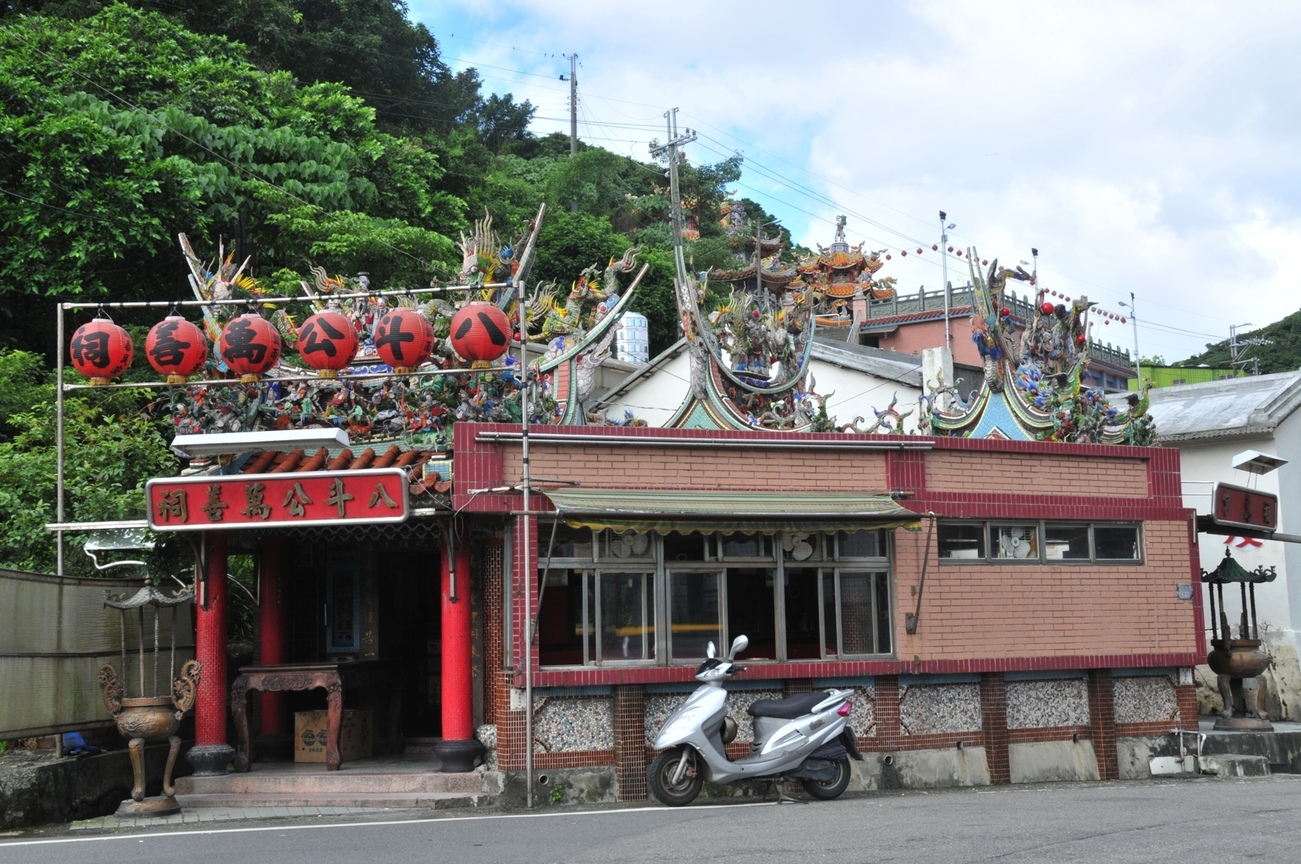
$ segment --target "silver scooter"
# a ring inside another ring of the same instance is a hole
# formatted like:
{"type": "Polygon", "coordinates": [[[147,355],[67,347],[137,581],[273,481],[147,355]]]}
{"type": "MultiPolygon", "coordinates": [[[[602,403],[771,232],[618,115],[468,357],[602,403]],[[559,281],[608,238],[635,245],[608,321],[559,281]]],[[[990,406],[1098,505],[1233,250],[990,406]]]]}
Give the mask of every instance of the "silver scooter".
{"type": "Polygon", "coordinates": [[[747,711],[753,717],[754,739],[749,754],[734,761],[728,757],[723,746],[736,738],[737,723],[727,715],[725,681],[746,668],[735,663],[735,656],[749,645],[747,636],[736,636],[726,660],[718,658],[712,641],[707,648],[707,657],[694,676],[702,683],[666,721],[653,744],[661,752],[651,763],[646,777],[653,796],[667,806],[684,806],[696,798],[705,780],[716,783],[759,780],[774,781],[797,778],[811,796],[825,801],[838,797],[847,787],[851,778],[850,757],[862,761],[853,732],[846,726],[852,706],[850,690],[826,690],[774,700],[756,700],[747,711]]]}

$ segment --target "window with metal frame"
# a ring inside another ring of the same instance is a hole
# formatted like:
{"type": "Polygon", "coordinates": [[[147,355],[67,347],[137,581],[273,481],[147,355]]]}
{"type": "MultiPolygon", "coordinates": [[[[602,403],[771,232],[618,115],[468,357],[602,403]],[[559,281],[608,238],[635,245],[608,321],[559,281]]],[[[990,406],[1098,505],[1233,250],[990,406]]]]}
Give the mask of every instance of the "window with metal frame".
{"type": "Polygon", "coordinates": [[[941,562],[955,564],[993,562],[1039,564],[1133,564],[1143,562],[1141,525],[1136,523],[1026,521],[1007,521],[941,520],[937,526],[938,556],[941,562]]]}
{"type": "Polygon", "coordinates": [[[742,660],[801,660],[886,655],[892,651],[889,531],[761,533],[757,532],[656,534],[568,528],[545,523],[539,527],[540,610],[538,636],[542,666],[626,664],[694,664],[704,657],[708,642],[724,645],[743,632],[751,640],[742,660]]]}

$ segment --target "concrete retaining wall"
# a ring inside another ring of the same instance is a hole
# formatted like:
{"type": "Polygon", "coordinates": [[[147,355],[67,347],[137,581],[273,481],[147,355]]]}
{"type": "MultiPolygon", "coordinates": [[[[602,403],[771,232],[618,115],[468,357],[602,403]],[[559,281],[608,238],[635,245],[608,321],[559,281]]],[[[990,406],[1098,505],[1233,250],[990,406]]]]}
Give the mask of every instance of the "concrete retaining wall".
{"type": "MultiPolygon", "coordinates": [[[[21,753],[6,756],[0,774],[0,830],[54,823],[61,823],[113,814],[122,801],[130,798],[133,776],[128,750],[119,750],[76,758],[54,759],[51,754],[33,755],[29,763],[21,753]]],[[[147,786],[146,795],[160,795],[168,748],[167,743],[146,747],[147,786]]],[[[188,773],[189,767],[181,754],[175,773],[188,773]]]]}

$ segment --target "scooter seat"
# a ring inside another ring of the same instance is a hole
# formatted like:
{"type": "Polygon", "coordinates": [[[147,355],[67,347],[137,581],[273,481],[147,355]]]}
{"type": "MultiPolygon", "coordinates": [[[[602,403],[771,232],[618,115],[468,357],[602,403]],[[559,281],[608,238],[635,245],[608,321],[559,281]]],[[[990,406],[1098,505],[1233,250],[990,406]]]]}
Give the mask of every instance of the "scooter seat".
{"type": "Polygon", "coordinates": [[[757,700],[749,706],[748,713],[752,716],[760,716],[784,719],[793,719],[812,712],[815,706],[829,696],[827,691],[818,691],[812,693],[796,695],[781,699],[763,700],[757,700]]]}

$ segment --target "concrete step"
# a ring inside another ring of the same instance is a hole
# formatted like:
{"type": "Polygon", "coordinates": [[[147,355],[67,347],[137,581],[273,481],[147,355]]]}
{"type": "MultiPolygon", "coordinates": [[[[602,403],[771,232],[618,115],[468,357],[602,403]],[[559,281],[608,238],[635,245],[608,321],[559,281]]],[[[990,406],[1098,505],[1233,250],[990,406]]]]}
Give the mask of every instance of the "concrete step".
{"type": "Polygon", "coordinates": [[[266,808],[340,807],[345,808],[430,809],[462,809],[494,806],[497,796],[482,793],[442,792],[355,792],[347,791],[299,793],[295,792],[193,793],[184,794],[178,791],[176,799],[183,809],[190,811],[210,809],[243,810],[266,808]]]}
{"type": "Polygon", "coordinates": [[[1270,774],[1270,764],[1266,757],[1261,756],[1237,754],[1219,754],[1215,755],[1203,755],[1200,760],[1201,773],[1214,775],[1222,778],[1266,776],[1270,774]]]}
{"type": "Polygon", "coordinates": [[[303,773],[254,770],[246,773],[233,773],[217,776],[193,776],[178,778],[175,782],[178,795],[242,795],[283,794],[303,797],[339,794],[362,795],[378,794],[425,795],[450,794],[463,795],[485,793],[484,775],[480,772],[448,773],[433,771],[411,771],[396,773],[351,769],[346,765],[339,771],[303,773]]]}

